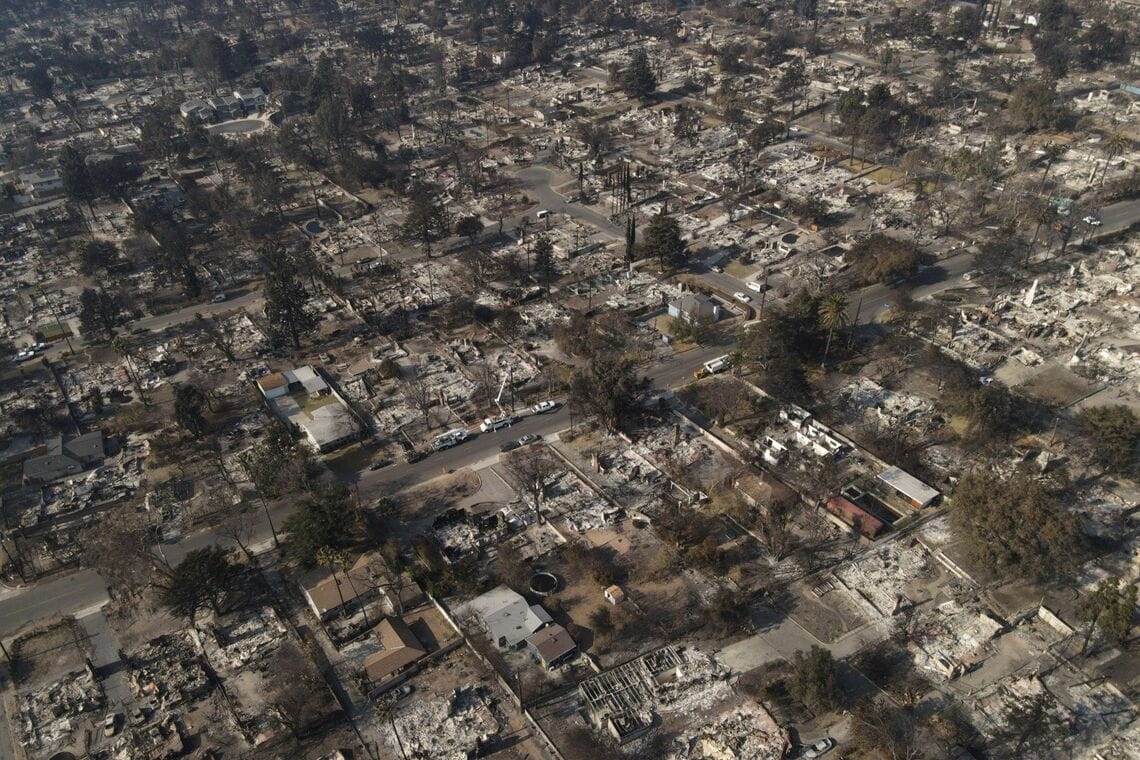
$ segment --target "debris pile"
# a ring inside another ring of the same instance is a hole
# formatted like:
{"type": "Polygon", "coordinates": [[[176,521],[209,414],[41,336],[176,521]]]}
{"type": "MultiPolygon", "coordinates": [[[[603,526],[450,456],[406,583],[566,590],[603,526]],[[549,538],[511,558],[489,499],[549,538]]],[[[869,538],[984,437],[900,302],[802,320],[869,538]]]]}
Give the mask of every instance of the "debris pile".
{"type": "Polygon", "coordinates": [[[697,650],[676,646],[666,646],[582,681],[578,687],[579,702],[587,719],[596,729],[607,731],[623,744],[649,733],[655,721],[655,713],[683,713],[710,708],[732,691],[716,659],[697,650]]]}
{"type": "Polygon", "coordinates": [[[103,692],[89,669],[70,673],[46,688],[20,695],[20,741],[23,746],[38,749],[51,749],[63,745],[71,736],[82,714],[101,710],[104,704],[103,692]]]}
{"type": "Polygon", "coordinates": [[[287,631],[271,607],[267,606],[258,609],[242,619],[228,626],[212,629],[212,636],[205,637],[204,646],[211,663],[229,670],[236,671],[265,660],[276,651],[287,631]]]}
{"type": "Polygon", "coordinates": [[[210,684],[188,631],[161,636],[153,639],[129,658],[132,669],[130,681],[133,692],[138,697],[149,701],[157,707],[166,708],[203,696],[210,690],[210,684]]]}
{"type": "Polygon", "coordinates": [[[495,701],[485,687],[469,686],[455,689],[450,698],[427,699],[421,698],[407,704],[406,708],[393,722],[406,756],[432,758],[436,760],[462,760],[477,755],[480,748],[498,734],[504,722],[495,714],[495,701]]]}
{"type": "Polygon", "coordinates": [[[714,721],[676,739],[672,749],[667,756],[670,760],[778,760],[784,757],[789,744],[787,735],[760,705],[751,702],[723,714],[714,721]]]}

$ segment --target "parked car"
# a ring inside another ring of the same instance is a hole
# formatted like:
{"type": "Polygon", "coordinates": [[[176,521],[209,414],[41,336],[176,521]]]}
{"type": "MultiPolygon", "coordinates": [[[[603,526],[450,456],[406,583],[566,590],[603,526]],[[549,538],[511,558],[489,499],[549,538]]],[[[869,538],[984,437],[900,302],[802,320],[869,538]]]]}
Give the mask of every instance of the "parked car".
{"type": "Polygon", "coordinates": [[[367,469],[370,471],[375,471],[387,466],[391,464],[391,460],[386,459],[383,459],[372,462],[367,469]]]}
{"type": "Polygon", "coordinates": [[[517,441],[519,446],[525,446],[538,440],[541,437],[537,434],[527,434],[520,437],[517,441]]]}
{"type": "Polygon", "coordinates": [[[744,303],[748,303],[752,300],[750,296],[743,292],[738,291],[738,292],[733,293],[733,298],[739,301],[744,303]]]}
{"type": "Polygon", "coordinates": [[[212,301],[214,303],[220,303],[226,301],[227,297],[225,293],[218,293],[213,296],[212,301]]]}
{"type": "Polygon", "coordinates": [[[710,271],[717,273],[723,273],[723,269],[724,268],[719,265],[714,265],[710,266],[710,271]]]}
{"type": "Polygon", "coordinates": [[[501,519],[508,529],[513,532],[518,532],[525,528],[525,521],[516,514],[511,511],[509,507],[502,507],[499,512],[501,519]]]}
{"type": "Polygon", "coordinates": [[[505,443],[500,446],[500,452],[505,453],[512,451],[520,447],[520,442],[516,440],[512,440],[505,443]]]}
{"type": "Polygon", "coordinates": [[[821,757],[835,747],[836,743],[834,739],[829,737],[817,741],[806,748],[801,757],[811,760],[821,757]]]}
{"type": "Polygon", "coordinates": [[[117,731],[118,713],[108,713],[105,717],[103,723],[103,732],[105,737],[112,737],[117,731]]]}
{"type": "Polygon", "coordinates": [[[555,410],[558,406],[557,402],[547,400],[549,401],[543,401],[533,406],[531,411],[535,414],[543,414],[555,410]]]}
{"type": "Polygon", "coordinates": [[[397,700],[402,699],[413,693],[414,689],[414,685],[405,683],[394,690],[394,695],[397,700]]]}

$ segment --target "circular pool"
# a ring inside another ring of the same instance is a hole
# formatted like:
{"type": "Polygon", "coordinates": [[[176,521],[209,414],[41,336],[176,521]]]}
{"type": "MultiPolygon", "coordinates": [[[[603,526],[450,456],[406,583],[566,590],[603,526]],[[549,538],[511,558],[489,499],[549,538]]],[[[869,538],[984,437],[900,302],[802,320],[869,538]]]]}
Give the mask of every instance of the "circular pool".
{"type": "Polygon", "coordinates": [[[320,220],[314,219],[307,222],[303,225],[303,229],[309,234],[314,235],[318,235],[326,231],[320,220]]]}
{"type": "Polygon", "coordinates": [[[546,596],[556,591],[559,586],[559,582],[556,576],[551,573],[543,571],[539,571],[532,575],[529,585],[531,591],[541,596],[546,596]]]}

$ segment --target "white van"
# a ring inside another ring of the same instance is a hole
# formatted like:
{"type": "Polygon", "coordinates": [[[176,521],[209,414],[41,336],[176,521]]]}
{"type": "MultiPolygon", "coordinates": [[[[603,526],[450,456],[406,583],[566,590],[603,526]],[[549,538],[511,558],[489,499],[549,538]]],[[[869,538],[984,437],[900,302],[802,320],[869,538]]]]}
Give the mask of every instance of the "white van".
{"type": "Polygon", "coordinates": [[[551,212],[547,209],[543,209],[538,211],[536,215],[537,220],[541,220],[545,219],[550,216],[551,212]]]}
{"type": "Polygon", "coordinates": [[[764,291],[765,287],[763,283],[756,281],[750,281],[746,283],[748,289],[758,293],[764,291]]]}

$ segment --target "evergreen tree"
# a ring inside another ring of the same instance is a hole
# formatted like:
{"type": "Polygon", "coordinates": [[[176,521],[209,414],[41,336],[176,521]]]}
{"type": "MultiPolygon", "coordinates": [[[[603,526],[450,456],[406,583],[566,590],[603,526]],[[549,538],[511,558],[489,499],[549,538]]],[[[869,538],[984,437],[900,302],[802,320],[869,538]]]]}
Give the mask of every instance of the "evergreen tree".
{"type": "Polygon", "coordinates": [[[620,82],[622,88],[630,98],[646,99],[653,93],[657,86],[657,82],[648,57],[644,49],[639,48],[632,53],[629,63],[621,73],[620,82]]]}
{"type": "Polygon", "coordinates": [[[549,286],[556,279],[558,274],[553,255],[553,244],[546,235],[540,234],[535,240],[533,249],[534,261],[534,274],[537,281],[549,292],[549,286]]]}
{"type": "Polygon", "coordinates": [[[257,44],[245,29],[241,30],[232,50],[232,63],[235,70],[239,73],[245,73],[253,69],[257,62],[258,48],[257,44]]]}
{"type": "Polygon", "coordinates": [[[662,271],[672,270],[684,265],[688,256],[687,244],[682,240],[679,226],[676,220],[662,211],[651,219],[645,231],[645,239],[643,245],[645,256],[656,258],[662,271]]]}
{"type": "Polygon", "coordinates": [[[60,176],[64,192],[72,201],[87,205],[93,219],[95,215],[93,202],[97,195],[96,183],[87,166],[83,152],[75,144],[68,144],[61,150],[58,164],[60,176]]]}
{"type": "Polygon", "coordinates": [[[441,204],[437,203],[429,189],[421,184],[412,190],[410,198],[411,202],[409,212],[401,228],[401,234],[407,240],[421,243],[430,256],[430,243],[446,235],[449,228],[447,213],[441,204]]]}
{"type": "Polygon", "coordinates": [[[177,423],[195,438],[200,440],[205,434],[209,428],[204,412],[209,402],[203,390],[192,383],[181,383],[174,386],[174,412],[177,423]]]}
{"type": "Polygon", "coordinates": [[[798,104],[803,97],[810,80],[807,75],[803,61],[797,58],[789,63],[776,88],[776,94],[790,101],[790,115],[788,123],[790,128],[791,121],[795,118],[798,104]]]}
{"type": "Polygon", "coordinates": [[[116,328],[122,324],[125,305],[120,297],[103,289],[86,288],[81,292],[79,300],[79,315],[80,329],[85,338],[97,341],[106,340],[113,336],[116,328]]]}
{"type": "Polygon", "coordinates": [[[308,295],[301,281],[299,267],[295,258],[284,251],[277,249],[268,249],[262,252],[262,258],[267,272],[265,282],[265,313],[275,342],[290,342],[294,349],[300,349],[301,337],[317,327],[319,320],[306,309],[308,295]]]}
{"type": "Polygon", "coordinates": [[[306,567],[315,566],[319,552],[326,547],[334,549],[345,548],[350,542],[352,526],[350,501],[348,490],[341,485],[306,498],[300,503],[297,510],[286,519],[284,526],[289,551],[306,567]]]}

